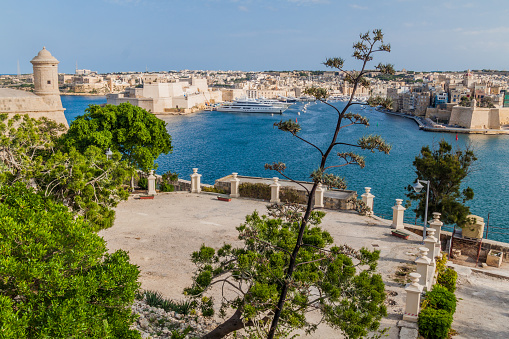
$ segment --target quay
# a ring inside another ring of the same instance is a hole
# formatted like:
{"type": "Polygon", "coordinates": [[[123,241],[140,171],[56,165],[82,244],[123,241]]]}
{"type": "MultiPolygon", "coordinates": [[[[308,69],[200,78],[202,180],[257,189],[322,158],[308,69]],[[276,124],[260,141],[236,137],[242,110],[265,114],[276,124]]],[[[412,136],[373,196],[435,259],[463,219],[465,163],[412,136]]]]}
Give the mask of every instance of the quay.
{"type": "Polygon", "coordinates": [[[410,119],[416,122],[420,129],[425,131],[436,132],[458,133],[463,134],[474,134],[497,135],[509,135],[509,129],[471,129],[459,127],[453,127],[446,125],[434,123],[431,119],[412,115],[404,113],[393,112],[385,109],[377,109],[376,110],[383,113],[391,115],[410,119]]]}

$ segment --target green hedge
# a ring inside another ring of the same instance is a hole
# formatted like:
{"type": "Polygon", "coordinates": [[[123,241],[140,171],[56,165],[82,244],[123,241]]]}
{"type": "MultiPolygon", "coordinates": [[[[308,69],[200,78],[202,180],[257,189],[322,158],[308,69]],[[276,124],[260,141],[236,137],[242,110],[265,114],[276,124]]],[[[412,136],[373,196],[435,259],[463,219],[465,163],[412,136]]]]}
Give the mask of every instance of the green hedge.
{"type": "MultiPolygon", "coordinates": [[[[239,193],[241,197],[247,197],[256,199],[271,200],[271,189],[270,185],[259,183],[243,183],[239,185],[239,193]]],[[[300,201],[302,200],[298,194],[298,192],[295,188],[287,187],[282,187],[280,190],[280,201],[284,203],[305,203],[305,201],[300,201]]]]}
{"type": "Polygon", "coordinates": [[[449,291],[453,293],[455,292],[456,288],[457,272],[451,268],[446,268],[443,272],[438,274],[437,281],[437,283],[445,287],[449,291]]]}
{"type": "Polygon", "coordinates": [[[254,183],[243,183],[239,185],[239,193],[241,197],[246,197],[253,198],[257,199],[270,200],[271,196],[271,189],[269,185],[258,183],[252,184],[254,183]]]}
{"type": "Polygon", "coordinates": [[[422,303],[422,308],[418,318],[419,334],[428,339],[439,339],[448,338],[453,319],[453,314],[455,313],[457,300],[454,294],[456,288],[457,272],[450,268],[446,268],[446,263],[447,259],[444,254],[441,259],[437,260],[437,264],[436,269],[438,273],[437,278],[437,283],[431,291],[427,292],[422,303]]]}
{"type": "Polygon", "coordinates": [[[453,292],[450,292],[446,287],[436,284],[432,290],[426,293],[426,297],[425,302],[428,305],[426,306],[434,309],[438,309],[445,310],[454,315],[456,308],[456,298],[453,292]]]}
{"type": "Polygon", "coordinates": [[[447,338],[453,319],[452,314],[445,310],[440,310],[429,307],[422,310],[419,314],[418,323],[419,329],[419,333],[423,336],[428,339],[443,339],[447,338]]]}

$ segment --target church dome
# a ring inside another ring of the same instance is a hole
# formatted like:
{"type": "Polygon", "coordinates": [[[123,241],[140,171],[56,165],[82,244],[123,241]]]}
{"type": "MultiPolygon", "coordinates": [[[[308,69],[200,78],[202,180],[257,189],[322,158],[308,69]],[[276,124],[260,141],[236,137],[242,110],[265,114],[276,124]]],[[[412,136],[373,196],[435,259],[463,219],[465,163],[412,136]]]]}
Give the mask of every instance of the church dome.
{"type": "Polygon", "coordinates": [[[37,63],[59,63],[59,61],[54,57],[51,54],[44,46],[43,49],[39,52],[37,56],[32,59],[31,62],[32,64],[37,63]]]}

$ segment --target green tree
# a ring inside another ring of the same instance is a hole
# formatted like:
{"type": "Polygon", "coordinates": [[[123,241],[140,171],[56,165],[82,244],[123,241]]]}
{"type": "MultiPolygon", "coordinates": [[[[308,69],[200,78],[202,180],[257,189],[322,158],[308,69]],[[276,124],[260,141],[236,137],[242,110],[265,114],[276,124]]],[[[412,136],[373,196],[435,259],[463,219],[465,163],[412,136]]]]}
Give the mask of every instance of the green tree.
{"type": "Polygon", "coordinates": [[[87,147],[82,153],[72,147],[63,147],[59,141],[65,128],[48,119],[33,119],[26,116],[16,116],[9,120],[5,114],[0,116],[0,185],[10,185],[16,182],[21,182],[33,187],[43,195],[52,197],[70,207],[73,211],[91,221],[96,229],[106,228],[112,225],[114,217],[113,208],[122,200],[126,200],[128,196],[128,191],[123,185],[129,178],[131,172],[127,163],[121,160],[121,154],[116,151],[109,160],[102,150],[94,146],[87,147]]]}
{"type": "MultiPolygon", "coordinates": [[[[246,223],[238,227],[239,239],[243,241],[243,248],[234,248],[227,243],[217,251],[204,245],[192,255],[192,260],[197,266],[193,286],[184,291],[199,301],[204,292],[219,284],[227,292],[222,299],[220,313],[225,316],[227,308],[235,309],[234,315],[203,338],[221,338],[233,331],[244,328],[255,337],[262,338],[267,336],[274,307],[278,301],[282,283],[286,278],[286,268],[289,264],[290,256],[298,237],[302,213],[294,210],[290,213],[274,206],[271,211],[275,217],[259,216],[257,212],[246,217],[246,223]]],[[[370,251],[364,248],[358,251],[346,246],[334,246],[330,234],[318,227],[325,213],[315,211],[310,214],[303,236],[303,248],[297,253],[296,266],[286,298],[286,304],[275,336],[284,337],[296,329],[303,329],[311,333],[318,325],[305,318],[308,312],[320,310],[324,317],[323,321],[332,327],[341,330],[350,338],[360,338],[377,329],[381,318],[386,314],[384,286],[381,276],[375,273],[380,251],[370,251]]]]}
{"type": "MultiPolygon", "coordinates": [[[[280,213],[273,213],[273,218],[259,217],[256,213],[247,217],[246,224],[239,227],[240,239],[244,241],[244,248],[236,250],[227,244],[216,253],[213,249],[205,246],[193,255],[193,260],[198,266],[193,286],[186,291],[191,295],[200,296],[210,285],[219,284],[232,287],[239,294],[232,300],[223,300],[223,309],[229,306],[235,309],[233,316],[209,334],[206,338],[220,338],[230,331],[248,326],[260,331],[257,335],[263,337],[283,337],[295,328],[303,328],[307,331],[315,331],[317,324],[308,323],[304,314],[315,309],[322,313],[324,321],[343,332],[350,338],[359,338],[378,328],[380,318],[385,315],[383,284],[380,276],[374,273],[379,252],[363,249],[356,251],[346,246],[332,246],[332,237],[317,226],[323,215],[313,211],[314,196],[319,182],[329,187],[346,188],[346,183],[342,177],[330,173],[331,169],[351,164],[365,166],[364,158],[350,151],[337,152],[341,165],[328,164],[329,154],[338,147],[353,148],[389,153],[390,148],[380,136],[371,135],[362,137],[355,143],[339,140],[339,132],[345,127],[355,125],[369,126],[368,118],[347,111],[355,104],[354,97],[359,86],[369,88],[370,84],[365,75],[373,71],[365,69],[376,52],[390,52],[390,45],[384,44],[381,29],[359,35],[361,40],[354,45],[354,58],[361,61],[363,67],[357,72],[344,70],[344,60],[340,58],[328,58],[324,64],[343,73],[345,81],[352,84],[353,91],[344,109],[340,110],[327,102],[328,90],[321,88],[310,88],[305,92],[330,107],[338,117],[331,143],[327,148],[322,149],[299,136],[302,127],[294,120],[282,121],[274,124],[278,129],[285,131],[314,148],[322,156],[317,168],[311,175],[314,184],[311,189],[304,188],[309,195],[305,209],[300,212],[290,209],[280,213]]],[[[266,169],[275,170],[285,178],[293,180],[284,174],[285,163],[265,164],[266,169]]],[[[378,97],[369,99],[369,105],[390,107],[390,101],[378,97]]],[[[379,64],[375,67],[377,71],[388,74],[394,73],[392,65],[379,64]]]]}
{"type": "MultiPolygon", "coordinates": [[[[474,198],[474,192],[469,186],[461,191],[461,183],[466,178],[470,171],[470,167],[475,160],[478,160],[470,149],[463,150],[453,150],[450,144],[443,140],[439,144],[438,148],[432,149],[428,146],[424,146],[421,150],[420,155],[416,156],[413,164],[416,170],[417,179],[430,181],[429,193],[428,216],[433,212],[440,212],[442,221],[447,224],[456,224],[460,226],[466,221],[466,216],[470,214],[470,208],[464,203],[474,198]]],[[[426,189],[416,194],[411,185],[406,188],[408,192],[407,197],[412,201],[417,201],[418,204],[415,210],[417,216],[424,220],[426,197],[426,189]]]]}
{"type": "Polygon", "coordinates": [[[113,105],[107,105],[103,107],[96,105],[90,105],[86,110],[86,114],[78,117],[71,124],[65,138],[65,144],[69,147],[74,147],[83,153],[89,146],[93,145],[103,150],[110,148],[122,154],[122,159],[127,161],[132,166],[145,172],[158,167],[155,161],[162,153],[166,154],[172,151],[171,138],[166,129],[166,123],[151,113],[139,107],[124,103],[117,106],[113,105]]]}
{"type": "Polygon", "coordinates": [[[482,97],[478,105],[479,105],[479,107],[489,108],[493,108],[495,107],[492,98],[488,96],[483,96],[485,97],[482,97]]]}
{"type": "Polygon", "coordinates": [[[458,105],[464,107],[470,107],[471,105],[472,97],[462,96],[458,105]]]}
{"type": "Polygon", "coordinates": [[[0,309],[0,338],[141,338],[137,331],[130,328],[134,320],[130,307],[139,284],[137,280],[139,272],[137,267],[129,263],[128,253],[120,250],[108,255],[104,240],[93,232],[91,225],[69,211],[67,207],[49,199],[18,182],[11,186],[0,186],[0,309]]]}

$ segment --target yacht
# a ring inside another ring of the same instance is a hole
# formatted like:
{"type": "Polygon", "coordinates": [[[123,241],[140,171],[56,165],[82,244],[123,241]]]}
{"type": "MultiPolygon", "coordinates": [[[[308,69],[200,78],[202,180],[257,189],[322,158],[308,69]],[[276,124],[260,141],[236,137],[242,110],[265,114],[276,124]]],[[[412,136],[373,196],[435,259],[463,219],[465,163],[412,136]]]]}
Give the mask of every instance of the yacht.
{"type": "Polygon", "coordinates": [[[235,101],[231,103],[227,103],[217,108],[217,111],[226,112],[232,112],[255,113],[263,113],[282,114],[288,107],[276,106],[272,104],[263,103],[253,99],[240,99],[235,101]]]}
{"type": "Polygon", "coordinates": [[[294,104],[292,103],[283,102],[273,99],[267,99],[263,97],[261,97],[255,100],[258,102],[264,104],[272,105],[272,106],[285,108],[286,109],[292,105],[294,104]]]}

